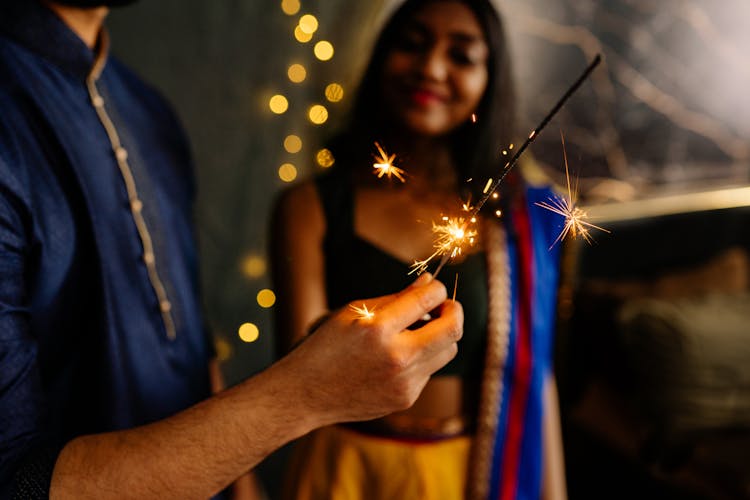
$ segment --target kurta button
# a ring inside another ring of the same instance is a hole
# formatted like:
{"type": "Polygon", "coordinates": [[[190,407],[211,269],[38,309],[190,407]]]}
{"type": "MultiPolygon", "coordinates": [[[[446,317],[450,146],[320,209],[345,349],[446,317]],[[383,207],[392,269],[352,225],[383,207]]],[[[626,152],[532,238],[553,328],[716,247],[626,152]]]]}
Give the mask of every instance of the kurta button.
{"type": "Polygon", "coordinates": [[[127,151],[124,147],[119,147],[115,150],[116,158],[121,161],[125,161],[127,159],[128,155],[127,151]]]}

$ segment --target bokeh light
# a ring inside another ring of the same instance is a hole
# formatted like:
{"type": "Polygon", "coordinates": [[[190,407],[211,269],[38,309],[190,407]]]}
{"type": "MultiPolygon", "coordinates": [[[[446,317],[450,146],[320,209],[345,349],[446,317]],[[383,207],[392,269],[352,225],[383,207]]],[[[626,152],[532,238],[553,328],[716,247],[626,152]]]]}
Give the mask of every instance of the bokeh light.
{"type": "Polygon", "coordinates": [[[294,15],[298,13],[301,7],[299,0],[282,0],[281,5],[282,11],[286,14],[290,16],[294,15]]]}
{"type": "Polygon", "coordinates": [[[269,107],[273,113],[278,114],[282,114],[287,111],[288,107],[288,103],[287,99],[282,95],[278,94],[271,97],[269,101],[269,107]]]}
{"type": "Polygon", "coordinates": [[[327,85],[325,89],[325,96],[328,101],[333,102],[338,102],[342,100],[344,95],[344,89],[340,84],[336,83],[332,83],[327,85]]]}
{"type": "Polygon", "coordinates": [[[299,83],[305,80],[306,76],[306,70],[304,66],[300,64],[293,64],[289,66],[287,73],[289,80],[294,83],[299,83]]]}
{"type": "Polygon", "coordinates": [[[257,302],[261,307],[265,308],[269,308],[273,306],[276,300],[275,294],[272,290],[268,289],[263,289],[258,292],[256,298],[257,302]]]}
{"type": "Polygon", "coordinates": [[[258,278],[265,274],[266,270],[266,262],[264,258],[258,255],[251,254],[244,257],[241,261],[240,268],[243,275],[248,278],[258,278]]]}
{"type": "Polygon", "coordinates": [[[284,148],[287,152],[292,154],[297,153],[302,149],[302,140],[297,135],[291,134],[286,137],[284,141],[284,148]]]}
{"type": "Polygon", "coordinates": [[[306,33],[302,31],[299,25],[298,24],[295,28],[294,33],[295,39],[301,43],[306,43],[310,41],[314,35],[306,33]]]}
{"type": "Polygon", "coordinates": [[[257,340],[259,336],[259,329],[255,324],[251,323],[245,323],[240,326],[238,330],[238,334],[241,340],[249,343],[253,342],[257,340]]]}
{"type": "Polygon", "coordinates": [[[297,176],[297,169],[293,164],[289,163],[284,163],[286,164],[281,165],[278,171],[279,178],[285,182],[291,182],[295,180],[297,176]]]}
{"type": "Polygon", "coordinates": [[[335,161],[334,157],[332,153],[329,149],[324,148],[318,151],[316,155],[316,161],[319,166],[323,168],[328,168],[332,166],[335,161]]]}
{"type": "Polygon", "coordinates": [[[308,117],[311,122],[318,125],[322,124],[326,122],[328,118],[328,112],[326,108],[321,105],[317,104],[310,107],[308,113],[308,117]]]}
{"type": "Polygon", "coordinates": [[[318,21],[316,17],[310,14],[306,14],[301,17],[298,24],[302,32],[311,35],[317,30],[319,25],[318,21]]]}
{"type": "Polygon", "coordinates": [[[214,345],[216,356],[217,361],[222,362],[226,361],[232,357],[233,351],[231,343],[222,335],[216,335],[214,338],[214,345]]]}
{"type": "Polygon", "coordinates": [[[327,41],[323,40],[316,43],[314,47],[314,53],[317,58],[322,61],[328,61],[333,57],[334,53],[334,49],[332,44],[327,41]]]}

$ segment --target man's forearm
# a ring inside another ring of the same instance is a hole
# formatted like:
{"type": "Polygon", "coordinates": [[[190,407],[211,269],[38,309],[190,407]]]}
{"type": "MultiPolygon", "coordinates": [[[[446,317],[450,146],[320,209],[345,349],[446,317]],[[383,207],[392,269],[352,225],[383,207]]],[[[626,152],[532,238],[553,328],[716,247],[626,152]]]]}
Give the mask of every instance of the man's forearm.
{"type": "Polygon", "coordinates": [[[322,424],[304,405],[304,395],[299,393],[299,384],[289,376],[290,372],[276,366],[239,385],[170,418],[130,430],[80,437],[70,442],[63,450],[55,466],[50,495],[53,499],[80,498],[207,498],[221,490],[280,446],[322,424]]]}
{"type": "Polygon", "coordinates": [[[374,317],[360,318],[349,307],[340,309],[284,358],[264,372],[241,384],[170,418],[132,430],[80,437],[70,442],[61,452],[53,473],[51,495],[52,499],[79,498],[206,498],[218,492],[277,448],[317,427],[342,421],[372,419],[411,406],[432,374],[455,356],[462,332],[463,314],[460,304],[446,300],[446,287],[423,274],[414,284],[399,293],[370,300],[369,306],[379,311],[374,317]],[[438,315],[419,328],[406,330],[430,310],[438,315]]]}

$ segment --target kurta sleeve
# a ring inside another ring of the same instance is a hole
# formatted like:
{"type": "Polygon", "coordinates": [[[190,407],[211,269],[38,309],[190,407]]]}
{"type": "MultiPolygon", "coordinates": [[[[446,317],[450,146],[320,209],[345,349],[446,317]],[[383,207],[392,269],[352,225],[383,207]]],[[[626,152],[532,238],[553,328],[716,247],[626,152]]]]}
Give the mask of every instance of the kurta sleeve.
{"type": "Polygon", "coordinates": [[[27,261],[32,249],[30,230],[30,217],[24,200],[22,186],[6,160],[7,156],[0,148],[0,498],[47,498],[53,468],[59,450],[45,442],[43,437],[46,408],[37,363],[37,343],[30,333],[30,279],[34,271],[28,268],[27,261]]]}

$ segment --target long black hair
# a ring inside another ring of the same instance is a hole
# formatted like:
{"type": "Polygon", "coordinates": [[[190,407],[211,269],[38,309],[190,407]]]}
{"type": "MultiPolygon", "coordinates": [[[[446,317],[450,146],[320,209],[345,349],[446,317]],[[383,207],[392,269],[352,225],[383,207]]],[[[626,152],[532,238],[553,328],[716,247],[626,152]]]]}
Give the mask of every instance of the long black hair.
{"type": "MultiPolygon", "coordinates": [[[[500,169],[500,151],[511,143],[515,131],[516,113],[516,103],[509,52],[502,20],[489,0],[456,0],[470,8],[475,15],[483,31],[489,51],[487,62],[488,80],[486,89],[475,112],[477,119],[476,124],[469,120],[448,136],[459,180],[473,178],[480,182],[497,175],[500,169]]],[[[381,138],[387,126],[382,100],[381,77],[385,60],[393,48],[404,25],[426,4],[441,0],[406,0],[387,22],[375,44],[370,60],[360,84],[345,131],[330,142],[337,164],[344,168],[353,168],[366,164],[373,149],[373,142],[381,138]]]]}

